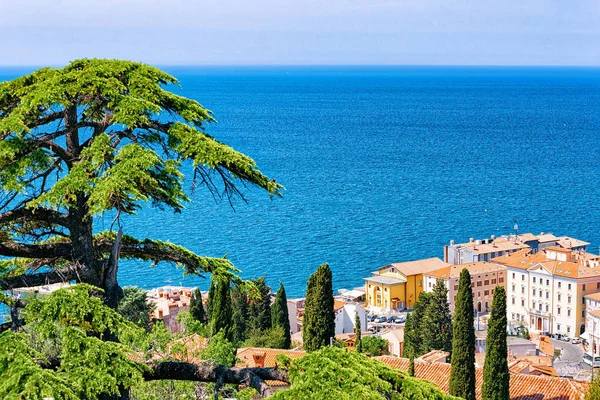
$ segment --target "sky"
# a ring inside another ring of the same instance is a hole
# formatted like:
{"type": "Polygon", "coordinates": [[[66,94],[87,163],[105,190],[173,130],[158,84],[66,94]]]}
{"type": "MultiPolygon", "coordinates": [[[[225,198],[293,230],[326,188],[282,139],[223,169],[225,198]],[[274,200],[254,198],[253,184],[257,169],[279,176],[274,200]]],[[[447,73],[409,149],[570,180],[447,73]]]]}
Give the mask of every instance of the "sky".
{"type": "Polygon", "coordinates": [[[124,58],[159,65],[288,65],[292,64],[475,65],[569,65],[600,66],[600,0],[250,0],[0,0],[0,65],[63,65],[76,58],[124,58]]]}

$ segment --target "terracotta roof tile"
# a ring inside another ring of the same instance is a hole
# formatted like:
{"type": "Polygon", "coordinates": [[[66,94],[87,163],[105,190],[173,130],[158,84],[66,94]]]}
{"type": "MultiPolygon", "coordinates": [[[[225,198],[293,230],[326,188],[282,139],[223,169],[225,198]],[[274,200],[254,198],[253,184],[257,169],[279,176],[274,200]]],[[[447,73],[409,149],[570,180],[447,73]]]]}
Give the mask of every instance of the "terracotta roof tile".
{"type": "MultiPolygon", "coordinates": [[[[563,378],[555,378],[544,376],[540,376],[517,374],[510,374],[510,398],[513,400],[582,400],[589,384],[585,382],[575,381],[563,378]]],[[[446,363],[435,363],[415,362],[415,377],[429,381],[433,383],[446,393],[449,393],[449,385],[451,365],[446,363]]],[[[375,358],[395,369],[403,371],[408,371],[409,365],[409,359],[387,356],[384,356],[375,358]]],[[[483,381],[483,369],[477,367],[476,372],[476,396],[478,400],[481,400],[481,388],[483,381]]]]}
{"type": "Polygon", "coordinates": [[[264,367],[275,367],[277,355],[284,354],[288,356],[292,359],[296,359],[302,357],[306,354],[304,350],[269,349],[271,348],[254,348],[250,347],[248,348],[242,348],[238,349],[236,356],[241,361],[235,364],[238,367],[256,367],[253,357],[255,353],[264,353],[265,357],[264,367]]]}

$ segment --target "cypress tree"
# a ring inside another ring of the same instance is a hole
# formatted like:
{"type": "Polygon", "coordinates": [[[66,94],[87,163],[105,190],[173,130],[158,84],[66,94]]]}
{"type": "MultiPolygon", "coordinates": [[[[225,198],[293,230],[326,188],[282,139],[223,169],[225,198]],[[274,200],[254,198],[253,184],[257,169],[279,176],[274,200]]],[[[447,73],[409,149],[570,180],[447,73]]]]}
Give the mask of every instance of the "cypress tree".
{"type": "Polygon", "coordinates": [[[193,319],[202,323],[206,323],[206,317],[202,300],[201,292],[197,287],[192,294],[189,311],[193,319]]]}
{"type": "Polygon", "coordinates": [[[230,290],[230,284],[229,280],[223,277],[213,278],[214,286],[212,290],[213,294],[211,304],[211,317],[210,321],[211,335],[212,337],[223,330],[226,339],[232,342],[232,312],[230,290]]]}
{"type": "Polygon", "coordinates": [[[465,267],[460,274],[458,291],[456,299],[453,327],[452,353],[451,360],[451,373],[449,385],[450,394],[468,400],[475,400],[475,343],[474,320],[474,313],[470,274],[465,267]]]}
{"type": "MultiPolygon", "coordinates": [[[[411,337],[410,339],[413,352],[415,357],[418,357],[424,354],[428,351],[423,345],[423,325],[425,313],[431,300],[431,293],[422,292],[419,296],[419,300],[413,304],[411,337]]],[[[406,336],[406,327],[405,329],[405,338],[406,336]]]]}
{"type": "Polygon", "coordinates": [[[287,302],[287,298],[284,286],[280,282],[280,286],[276,293],[275,300],[273,305],[271,309],[271,315],[272,319],[271,323],[272,327],[280,327],[283,329],[285,338],[283,344],[283,348],[288,349],[291,345],[291,339],[289,315],[288,311],[287,302]]]}
{"type": "Polygon", "coordinates": [[[255,334],[259,331],[265,331],[271,328],[271,299],[270,294],[271,290],[269,286],[267,286],[266,281],[264,277],[260,277],[252,280],[257,290],[255,298],[249,299],[247,328],[249,331],[249,335],[255,334]]]}
{"type": "Polygon", "coordinates": [[[409,312],[406,317],[405,325],[404,330],[404,343],[403,345],[402,356],[412,358],[415,352],[414,345],[415,347],[414,339],[415,335],[413,327],[413,315],[409,312]]]}
{"type": "Polygon", "coordinates": [[[422,344],[421,353],[426,353],[432,350],[441,350],[450,352],[452,349],[452,321],[448,299],[448,291],[444,282],[442,279],[438,279],[435,285],[423,317],[423,321],[419,330],[422,336],[422,344]]]}
{"type": "Polygon", "coordinates": [[[246,293],[237,285],[231,289],[232,309],[232,334],[233,342],[236,346],[242,343],[247,339],[246,332],[247,328],[248,306],[246,293]]]}
{"type": "Polygon", "coordinates": [[[319,349],[322,347],[329,345],[331,338],[335,336],[335,326],[334,303],[332,285],[332,273],[327,263],[318,267],[317,271],[310,276],[307,284],[307,288],[305,304],[305,311],[303,323],[303,346],[306,351],[311,352],[319,349]]]}
{"type": "Polygon", "coordinates": [[[362,348],[362,338],[361,325],[360,316],[358,312],[355,312],[355,324],[356,332],[355,347],[358,352],[362,353],[363,349],[362,348]]]}
{"type": "Polygon", "coordinates": [[[210,322],[210,321],[212,317],[212,312],[213,298],[215,294],[216,286],[216,281],[214,277],[214,275],[211,279],[211,281],[207,297],[206,312],[206,320],[210,322]]]}
{"type": "Polygon", "coordinates": [[[509,398],[509,373],[507,359],[507,332],[506,295],[504,287],[498,285],[494,291],[492,307],[488,328],[487,342],[486,347],[486,355],[483,374],[482,400],[504,400],[509,398]]]}
{"type": "Polygon", "coordinates": [[[415,368],[414,355],[411,354],[409,362],[409,369],[408,374],[409,372],[409,376],[414,377],[415,375],[415,368]]]}

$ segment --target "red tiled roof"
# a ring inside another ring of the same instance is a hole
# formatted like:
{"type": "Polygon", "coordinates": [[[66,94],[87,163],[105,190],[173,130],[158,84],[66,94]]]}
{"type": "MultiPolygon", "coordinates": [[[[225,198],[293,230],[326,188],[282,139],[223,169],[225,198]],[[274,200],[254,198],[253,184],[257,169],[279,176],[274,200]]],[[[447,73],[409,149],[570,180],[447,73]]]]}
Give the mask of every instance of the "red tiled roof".
{"type": "MultiPolygon", "coordinates": [[[[540,376],[517,374],[510,374],[510,395],[512,400],[582,400],[589,384],[585,382],[575,381],[563,378],[555,378],[544,376],[540,376]]],[[[415,362],[415,377],[429,381],[433,383],[446,393],[449,393],[449,385],[451,365],[446,363],[431,363],[415,362]]],[[[409,359],[387,356],[384,356],[375,358],[395,369],[408,372],[409,364],[409,359]]],[[[476,372],[476,395],[478,400],[481,400],[481,388],[483,380],[483,369],[477,367],[476,372]]]]}
{"type": "Polygon", "coordinates": [[[296,359],[302,357],[306,354],[304,350],[290,350],[282,349],[260,348],[255,348],[250,347],[246,348],[242,348],[238,349],[236,356],[241,361],[235,364],[238,367],[256,367],[253,355],[260,353],[265,356],[264,367],[276,367],[276,357],[281,354],[285,354],[292,359],[296,359]]]}

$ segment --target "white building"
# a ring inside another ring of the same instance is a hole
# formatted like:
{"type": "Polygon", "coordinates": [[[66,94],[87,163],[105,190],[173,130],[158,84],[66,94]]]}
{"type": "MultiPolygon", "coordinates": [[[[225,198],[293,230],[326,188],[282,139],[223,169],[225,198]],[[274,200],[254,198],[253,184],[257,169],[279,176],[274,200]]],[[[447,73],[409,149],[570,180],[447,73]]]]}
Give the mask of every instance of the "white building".
{"type": "Polygon", "coordinates": [[[355,332],[355,323],[356,313],[358,312],[360,318],[361,328],[363,331],[367,329],[367,315],[365,309],[358,304],[345,303],[337,300],[334,301],[335,324],[335,334],[351,333],[355,332]]]}
{"type": "Polygon", "coordinates": [[[535,253],[531,250],[524,250],[493,259],[494,262],[507,267],[507,315],[509,323],[509,329],[513,330],[521,324],[533,332],[559,333],[571,337],[577,337],[585,331],[586,306],[584,302],[584,295],[600,291],[600,256],[586,253],[582,250],[576,251],[556,246],[551,246],[535,253]]]}
{"type": "Polygon", "coordinates": [[[290,325],[290,331],[292,335],[302,331],[302,322],[304,314],[305,298],[299,298],[295,299],[287,299],[288,314],[290,325]]]}

